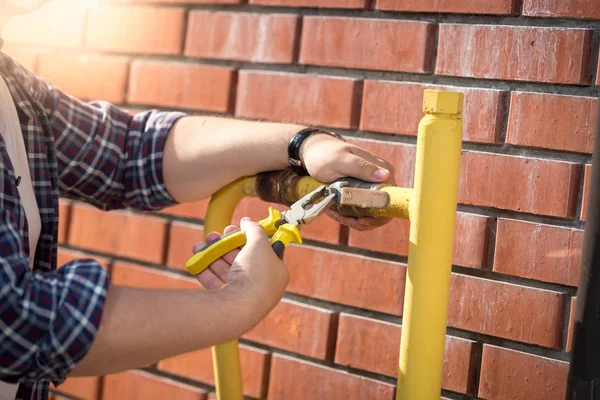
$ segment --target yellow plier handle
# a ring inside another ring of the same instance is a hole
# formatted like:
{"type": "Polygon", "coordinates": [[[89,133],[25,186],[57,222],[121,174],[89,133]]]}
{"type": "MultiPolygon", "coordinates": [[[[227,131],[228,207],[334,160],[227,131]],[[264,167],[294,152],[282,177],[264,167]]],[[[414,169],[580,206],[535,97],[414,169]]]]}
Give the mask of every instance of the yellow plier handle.
{"type": "MultiPolygon", "coordinates": [[[[242,231],[238,229],[223,236],[204,247],[186,262],[186,268],[190,274],[196,275],[202,272],[221,257],[231,251],[246,244],[246,238],[242,231]]],[[[292,224],[287,223],[278,227],[277,223],[281,221],[282,215],[280,211],[270,207],[269,210],[269,216],[259,222],[268,236],[272,236],[270,243],[279,257],[282,253],[284,248],[291,242],[302,243],[302,241],[298,227],[292,224]]]]}

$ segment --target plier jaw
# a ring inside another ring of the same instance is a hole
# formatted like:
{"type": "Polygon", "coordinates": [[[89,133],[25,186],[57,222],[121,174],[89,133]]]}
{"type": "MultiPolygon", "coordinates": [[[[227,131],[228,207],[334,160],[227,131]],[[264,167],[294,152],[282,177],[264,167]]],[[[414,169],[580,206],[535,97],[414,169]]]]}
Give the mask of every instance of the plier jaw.
{"type": "Polygon", "coordinates": [[[290,206],[290,209],[282,213],[282,219],[287,223],[298,226],[312,223],[316,219],[332,206],[336,202],[337,195],[329,190],[329,185],[324,185],[311,192],[290,206]]]}

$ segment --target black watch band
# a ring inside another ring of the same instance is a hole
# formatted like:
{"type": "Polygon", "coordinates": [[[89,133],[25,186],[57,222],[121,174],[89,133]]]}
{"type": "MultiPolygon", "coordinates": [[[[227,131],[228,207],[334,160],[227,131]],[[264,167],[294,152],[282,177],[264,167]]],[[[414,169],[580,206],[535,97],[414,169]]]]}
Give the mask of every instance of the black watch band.
{"type": "Polygon", "coordinates": [[[304,176],[309,175],[300,158],[300,149],[305,140],[313,134],[327,134],[343,141],[346,141],[343,137],[335,133],[316,128],[305,128],[296,133],[289,142],[288,147],[288,152],[289,164],[291,168],[297,175],[304,176]]]}

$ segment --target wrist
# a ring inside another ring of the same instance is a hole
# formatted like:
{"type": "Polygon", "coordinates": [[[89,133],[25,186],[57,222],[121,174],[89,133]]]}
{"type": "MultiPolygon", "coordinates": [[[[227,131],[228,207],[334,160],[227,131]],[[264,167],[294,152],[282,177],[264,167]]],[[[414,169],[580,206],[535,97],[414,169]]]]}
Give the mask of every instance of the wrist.
{"type": "Polygon", "coordinates": [[[305,161],[307,153],[313,144],[331,140],[337,140],[346,141],[343,137],[335,133],[317,128],[305,128],[296,132],[294,136],[290,140],[288,146],[288,152],[289,164],[294,171],[299,175],[308,175],[308,172],[305,161]]]}
{"type": "Polygon", "coordinates": [[[267,296],[254,288],[241,286],[235,285],[227,285],[221,290],[227,299],[227,303],[240,310],[240,327],[243,331],[240,335],[244,334],[251,329],[263,319],[274,307],[278,301],[273,301],[271,292],[267,296]]]}
{"type": "Polygon", "coordinates": [[[320,131],[313,134],[304,141],[300,147],[299,154],[300,160],[303,166],[306,166],[305,159],[305,155],[310,148],[317,143],[321,143],[323,141],[329,141],[340,140],[335,137],[325,132],[320,131]]]}

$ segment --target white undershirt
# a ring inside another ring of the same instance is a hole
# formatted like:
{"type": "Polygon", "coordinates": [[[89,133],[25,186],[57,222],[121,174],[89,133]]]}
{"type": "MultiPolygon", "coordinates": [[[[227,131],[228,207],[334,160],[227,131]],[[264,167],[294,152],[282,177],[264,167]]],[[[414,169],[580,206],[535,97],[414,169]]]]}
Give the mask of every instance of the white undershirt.
{"type": "MultiPolygon", "coordinates": [[[[36,249],[41,230],[41,220],[37,202],[33,188],[27,155],[23,136],[16,108],[14,102],[4,79],[0,75],[0,133],[6,146],[9,157],[13,165],[15,177],[20,177],[20,182],[17,188],[25,214],[28,223],[30,268],[32,267],[35,256],[36,249]]],[[[15,399],[18,385],[11,385],[0,381],[0,400],[11,400],[15,399]]]]}

